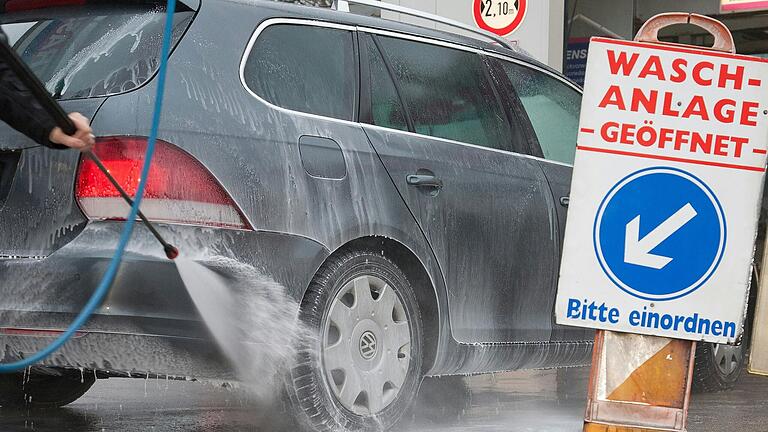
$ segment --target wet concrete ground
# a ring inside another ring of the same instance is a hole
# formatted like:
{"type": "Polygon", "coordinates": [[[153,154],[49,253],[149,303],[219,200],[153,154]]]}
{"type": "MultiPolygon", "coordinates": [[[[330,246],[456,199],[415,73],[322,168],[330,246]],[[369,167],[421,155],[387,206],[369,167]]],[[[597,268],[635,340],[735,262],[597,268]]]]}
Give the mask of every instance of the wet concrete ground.
{"type": "MultiPolygon", "coordinates": [[[[293,431],[292,425],[284,421],[285,414],[277,407],[266,408],[249,399],[244,393],[212,384],[158,380],[139,380],[111,379],[99,381],[83,398],[66,408],[44,412],[15,412],[0,410],[0,431],[177,431],[293,431]]],[[[444,378],[427,380],[413,413],[397,429],[404,432],[471,431],[495,432],[500,431],[581,431],[588,368],[578,368],[567,371],[528,371],[464,378],[444,378]]],[[[745,375],[735,390],[719,394],[694,395],[689,421],[690,432],[729,431],[768,431],[768,378],[745,375]]]]}

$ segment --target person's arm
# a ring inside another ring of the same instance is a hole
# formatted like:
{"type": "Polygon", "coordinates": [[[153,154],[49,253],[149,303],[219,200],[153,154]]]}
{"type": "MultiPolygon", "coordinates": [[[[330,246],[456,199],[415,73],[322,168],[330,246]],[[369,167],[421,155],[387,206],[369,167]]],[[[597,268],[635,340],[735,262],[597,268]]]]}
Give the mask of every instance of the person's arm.
{"type": "Polygon", "coordinates": [[[51,143],[64,146],[82,151],[89,151],[95,143],[95,138],[90,127],[88,119],[78,112],[68,114],[70,119],[73,123],[76,129],[75,135],[66,135],[59,127],[55,127],[50,133],[48,139],[51,143]]]}
{"type": "MultiPolygon", "coordinates": [[[[56,125],[51,117],[47,115],[35,98],[23,85],[5,63],[0,61],[0,119],[12,127],[38,143],[46,146],[59,149],[74,148],[85,151],[90,149],[93,145],[95,140],[87,119],[78,113],[73,113],[69,115],[77,130],[75,134],[71,136],[66,135],[56,125]]],[[[7,43],[5,35],[0,28],[0,43],[7,43]]]]}

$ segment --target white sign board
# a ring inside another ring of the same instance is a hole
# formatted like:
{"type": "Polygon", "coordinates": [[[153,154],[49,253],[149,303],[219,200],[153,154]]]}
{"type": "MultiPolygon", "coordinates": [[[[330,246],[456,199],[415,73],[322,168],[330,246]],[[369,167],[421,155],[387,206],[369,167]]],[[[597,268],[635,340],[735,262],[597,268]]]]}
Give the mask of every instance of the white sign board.
{"type": "Polygon", "coordinates": [[[739,337],[746,304],[768,144],[768,60],[687,47],[592,38],[590,47],[556,307],[557,323],[625,332],[716,342],[733,342],[739,337]]]}

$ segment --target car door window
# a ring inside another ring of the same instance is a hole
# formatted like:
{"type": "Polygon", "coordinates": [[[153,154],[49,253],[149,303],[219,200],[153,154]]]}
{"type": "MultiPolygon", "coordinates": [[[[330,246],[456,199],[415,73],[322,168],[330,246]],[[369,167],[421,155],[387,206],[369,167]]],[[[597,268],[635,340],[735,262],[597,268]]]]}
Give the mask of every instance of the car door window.
{"type": "Polygon", "coordinates": [[[369,60],[370,80],[371,112],[373,124],[380,126],[407,131],[408,127],[403,105],[395,85],[379,50],[370,34],[363,37],[369,60]]]}
{"type": "Polygon", "coordinates": [[[388,37],[378,37],[386,57],[390,61],[408,111],[417,133],[469,143],[487,147],[507,149],[511,138],[510,127],[490,81],[482,58],[474,53],[435,45],[388,37]]]}
{"type": "Polygon", "coordinates": [[[544,155],[546,159],[569,164],[573,163],[575,153],[581,101],[581,94],[571,87],[560,81],[546,74],[524,66],[509,62],[503,62],[502,66],[516,91],[525,109],[534,129],[544,155]]]}
{"type": "Polygon", "coordinates": [[[357,77],[357,65],[352,32],[338,29],[303,25],[273,25],[264,29],[254,44],[244,68],[245,83],[253,92],[274,105],[297,111],[346,120],[354,120],[354,106],[357,77]]]}

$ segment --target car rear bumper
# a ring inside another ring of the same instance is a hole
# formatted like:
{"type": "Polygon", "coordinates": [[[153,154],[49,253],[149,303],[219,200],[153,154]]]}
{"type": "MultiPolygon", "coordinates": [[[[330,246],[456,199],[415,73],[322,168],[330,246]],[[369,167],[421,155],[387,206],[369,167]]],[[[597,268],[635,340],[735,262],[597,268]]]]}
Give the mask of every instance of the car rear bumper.
{"type": "MultiPolygon", "coordinates": [[[[39,365],[48,366],[86,369],[106,372],[113,376],[125,376],[154,374],[177,377],[228,379],[234,378],[233,368],[210,339],[181,338],[142,334],[99,332],[82,332],[68,342],[52,356],[42,361],[39,365]]],[[[0,344],[3,348],[2,363],[14,362],[42,349],[54,340],[55,335],[47,336],[34,335],[30,333],[25,335],[4,334],[0,335],[0,344]]]]}
{"type": "MultiPolygon", "coordinates": [[[[101,306],[73,340],[44,364],[54,366],[85,367],[90,369],[149,372],[172,375],[216,378],[227,375],[228,368],[184,285],[176,265],[164,256],[162,249],[143,226],[138,225],[111,289],[101,306]]],[[[21,358],[42,348],[71,323],[88,300],[105,273],[114,252],[122,224],[117,222],[97,222],[91,224],[73,241],[44,259],[1,259],[0,267],[0,341],[5,361],[21,358]]],[[[298,304],[313,274],[328,253],[321,245],[305,238],[275,233],[160,225],[160,232],[181,251],[181,259],[190,259],[207,266],[214,261],[216,273],[225,278],[242,278],[244,267],[254,278],[270,281],[270,289],[278,290],[287,302],[298,304]],[[234,265],[221,267],[221,257],[234,265]]]]}

